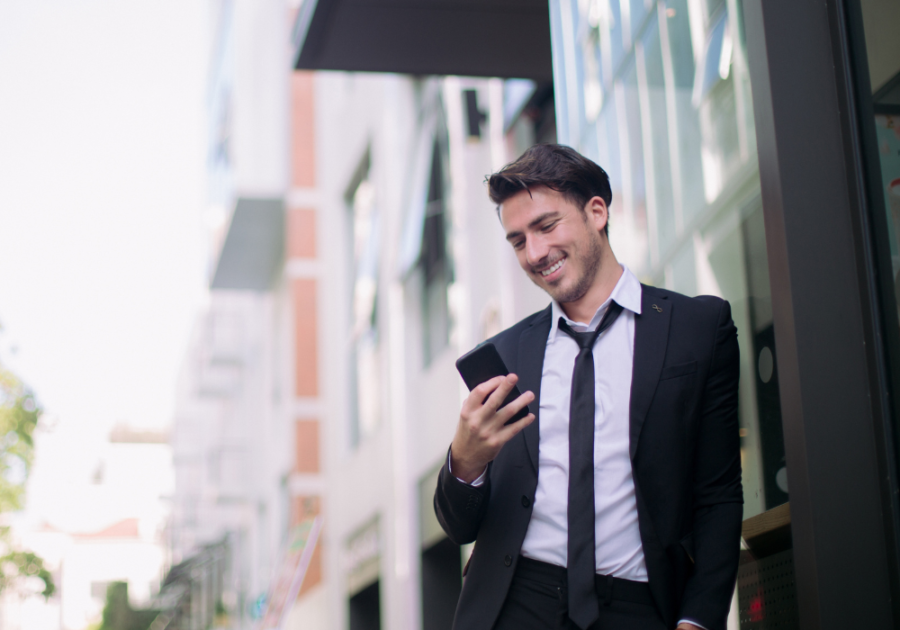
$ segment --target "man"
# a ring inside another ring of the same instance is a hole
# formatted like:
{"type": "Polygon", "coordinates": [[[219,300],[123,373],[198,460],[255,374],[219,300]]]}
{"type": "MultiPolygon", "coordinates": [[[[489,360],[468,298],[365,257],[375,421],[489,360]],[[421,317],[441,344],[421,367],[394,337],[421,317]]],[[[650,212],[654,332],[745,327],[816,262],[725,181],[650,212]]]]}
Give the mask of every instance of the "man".
{"type": "Polygon", "coordinates": [[[553,298],[550,306],[491,338],[511,373],[477,386],[463,403],[457,430],[435,494],[435,513],[451,540],[459,544],[475,542],[454,621],[456,630],[568,629],[597,630],[724,630],[736,577],[742,509],[737,409],[738,344],[728,302],[709,296],[692,298],[640,284],[616,259],[607,237],[611,191],[605,171],[573,150],[559,145],[538,145],[489,178],[489,194],[498,207],[500,221],[525,273],[553,298]],[[499,408],[516,383],[523,392],[513,403],[499,408]],[[531,413],[512,424],[504,424],[527,404],[531,413]]]}

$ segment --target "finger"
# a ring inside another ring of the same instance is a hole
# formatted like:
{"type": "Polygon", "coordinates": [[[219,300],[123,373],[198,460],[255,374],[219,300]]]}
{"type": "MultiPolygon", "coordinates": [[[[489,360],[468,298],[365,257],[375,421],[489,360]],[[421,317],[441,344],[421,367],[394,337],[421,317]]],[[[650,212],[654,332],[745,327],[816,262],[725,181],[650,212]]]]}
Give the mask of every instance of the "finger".
{"type": "Polygon", "coordinates": [[[484,406],[488,408],[492,413],[496,413],[503,403],[506,398],[515,386],[519,378],[514,374],[510,374],[504,377],[500,377],[503,379],[497,387],[484,403],[484,406]]]}
{"type": "Polygon", "coordinates": [[[497,411],[497,419],[504,424],[518,413],[535,399],[535,395],[530,391],[526,391],[511,402],[497,411]]]}
{"type": "Polygon", "coordinates": [[[504,444],[529,425],[534,421],[536,417],[534,413],[529,413],[528,415],[521,419],[502,427],[502,428],[497,434],[498,439],[504,444]]]}
{"type": "Polygon", "coordinates": [[[481,407],[485,401],[498,387],[501,383],[503,376],[496,376],[480,384],[471,390],[469,395],[464,402],[464,407],[473,410],[481,407]]]}

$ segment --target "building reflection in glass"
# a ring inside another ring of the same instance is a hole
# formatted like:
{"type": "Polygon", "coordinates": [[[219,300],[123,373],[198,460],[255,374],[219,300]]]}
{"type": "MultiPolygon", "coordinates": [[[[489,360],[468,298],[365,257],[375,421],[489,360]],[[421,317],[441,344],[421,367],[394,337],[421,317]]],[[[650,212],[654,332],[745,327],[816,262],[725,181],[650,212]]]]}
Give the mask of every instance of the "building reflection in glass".
{"type": "Polygon", "coordinates": [[[730,300],[739,334],[742,354],[740,413],[746,518],[787,502],[788,487],[780,411],[776,355],[749,76],[739,0],[671,0],[665,3],[640,0],[562,0],[551,3],[559,139],[598,161],[609,173],[613,191],[610,236],[618,257],[645,282],[691,295],[712,294],[730,300]]]}

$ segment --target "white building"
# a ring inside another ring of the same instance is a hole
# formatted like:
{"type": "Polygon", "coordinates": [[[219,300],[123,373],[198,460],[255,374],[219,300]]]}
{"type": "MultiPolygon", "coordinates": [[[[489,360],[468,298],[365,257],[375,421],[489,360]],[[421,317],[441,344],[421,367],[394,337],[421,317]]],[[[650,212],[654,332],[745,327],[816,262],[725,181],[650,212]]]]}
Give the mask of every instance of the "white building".
{"type": "MultiPolygon", "coordinates": [[[[193,567],[213,544],[225,549],[224,566],[197,580],[216,579],[216,585],[190,585],[203,602],[196,605],[202,617],[185,623],[205,625],[210,610],[219,611],[216,623],[245,629],[261,622],[276,576],[285,572],[286,547],[298,524],[318,510],[316,475],[295,482],[317,458],[318,444],[312,444],[312,455],[301,462],[298,438],[310,434],[309,410],[316,402],[298,391],[295,371],[316,360],[304,356],[304,339],[314,339],[314,330],[298,333],[294,308],[304,291],[286,267],[304,244],[290,241],[292,215],[291,185],[297,178],[296,156],[291,151],[292,117],[304,101],[291,71],[289,49],[291,14],[284,0],[219,0],[210,3],[208,182],[207,218],[210,238],[209,298],[198,317],[180,375],[172,439],[176,470],[176,488],[169,533],[174,566],[193,567]]],[[[309,567],[308,589],[318,568],[318,556],[309,567]]]]}
{"type": "MultiPolygon", "coordinates": [[[[555,140],[552,89],[545,75],[543,83],[342,73],[292,74],[278,45],[293,17],[280,2],[237,2],[215,4],[210,79],[210,211],[213,240],[209,307],[199,320],[183,367],[173,437],[178,481],[170,534],[175,564],[187,560],[206,545],[225,540],[231,557],[219,597],[234,627],[343,628],[441,628],[450,623],[465,556],[439,532],[430,504],[434,479],[452,435],[464,389],[454,369],[454,359],[483,339],[548,302],[518,270],[480,181],[536,140],[555,140]],[[306,541],[316,552],[295,568],[286,549],[295,527],[318,515],[324,524],[321,540],[306,541]],[[302,581],[298,595],[283,585],[292,570],[302,581]]],[[[293,33],[299,35],[311,4],[302,5],[293,33]]]]}
{"type": "Polygon", "coordinates": [[[21,592],[5,594],[4,608],[4,629],[81,630],[99,622],[106,599],[106,587],[113,582],[128,583],[130,604],[134,607],[149,607],[168,568],[168,553],[164,532],[173,485],[171,450],[164,433],[118,427],[111,432],[108,442],[93,450],[85,449],[74,428],[63,424],[53,432],[39,428],[36,437],[36,459],[28,487],[28,508],[13,525],[14,538],[22,548],[32,550],[43,558],[55,581],[57,592],[48,602],[38,595],[26,596],[21,592]]]}
{"type": "MultiPolygon", "coordinates": [[[[322,180],[319,237],[323,274],[319,344],[324,384],[325,501],[326,575],[330,628],[448,628],[461,582],[461,567],[467,556],[445,538],[434,517],[431,501],[438,469],[444,461],[466,391],[455,369],[455,360],[479,342],[549,302],[519,270],[482,183],[484,176],[503,165],[536,140],[536,124],[514,111],[504,118],[504,108],[518,110],[531,99],[541,121],[553,106],[532,83],[522,92],[516,109],[510,89],[499,79],[415,78],[393,75],[319,73],[316,78],[318,156],[322,180]]],[[[545,138],[553,139],[553,124],[542,129],[545,138]]],[[[305,627],[297,614],[293,628],[305,627]]]]}

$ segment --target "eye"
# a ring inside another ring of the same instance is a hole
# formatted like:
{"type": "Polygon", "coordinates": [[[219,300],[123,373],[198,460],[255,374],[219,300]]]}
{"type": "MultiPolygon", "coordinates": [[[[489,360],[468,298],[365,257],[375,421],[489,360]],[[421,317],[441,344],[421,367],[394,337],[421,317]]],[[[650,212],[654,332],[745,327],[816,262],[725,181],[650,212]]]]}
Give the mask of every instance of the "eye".
{"type": "Polygon", "coordinates": [[[512,247],[513,245],[514,250],[519,250],[523,248],[525,244],[525,240],[524,239],[520,239],[512,242],[512,247]]]}
{"type": "Polygon", "coordinates": [[[558,222],[559,221],[553,221],[543,225],[540,227],[540,231],[544,233],[547,233],[551,231],[557,226],[558,222]]]}

